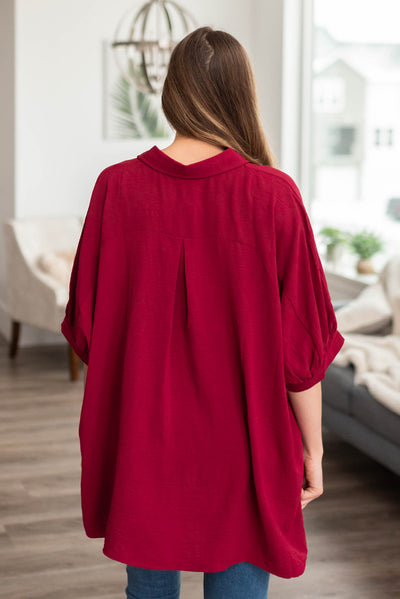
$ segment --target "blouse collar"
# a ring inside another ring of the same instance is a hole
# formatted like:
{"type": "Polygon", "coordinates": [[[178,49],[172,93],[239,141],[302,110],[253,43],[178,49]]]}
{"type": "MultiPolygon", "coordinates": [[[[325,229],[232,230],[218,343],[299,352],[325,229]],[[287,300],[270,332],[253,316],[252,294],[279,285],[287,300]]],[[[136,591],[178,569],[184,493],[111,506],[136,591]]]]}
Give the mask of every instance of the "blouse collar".
{"type": "Polygon", "coordinates": [[[234,149],[229,147],[218,154],[194,163],[188,164],[184,164],[177,161],[166,154],[155,145],[153,147],[137,156],[138,159],[154,169],[172,176],[182,178],[202,178],[207,177],[228,171],[243,165],[249,161],[234,149]]]}

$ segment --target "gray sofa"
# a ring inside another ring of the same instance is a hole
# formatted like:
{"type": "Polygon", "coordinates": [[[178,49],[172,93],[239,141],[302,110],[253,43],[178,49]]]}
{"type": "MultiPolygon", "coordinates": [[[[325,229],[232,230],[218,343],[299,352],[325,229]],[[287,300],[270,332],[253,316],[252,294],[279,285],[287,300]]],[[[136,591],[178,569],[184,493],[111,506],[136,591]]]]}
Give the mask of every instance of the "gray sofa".
{"type": "Polygon", "coordinates": [[[390,410],[372,396],[365,385],[354,385],[354,368],[351,364],[345,367],[332,364],[328,367],[325,377],[321,382],[322,390],[322,424],[362,451],[400,476],[400,415],[390,410]]]}
{"type": "MultiPolygon", "coordinates": [[[[322,424],[359,449],[395,473],[400,475],[400,415],[390,410],[370,394],[366,385],[354,385],[354,366],[351,364],[345,367],[331,363],[327,370],[325,377],[321,382],[322,390],[322,424]]],[[[332,302],[335,309],[342,303],[332,302]]]]}

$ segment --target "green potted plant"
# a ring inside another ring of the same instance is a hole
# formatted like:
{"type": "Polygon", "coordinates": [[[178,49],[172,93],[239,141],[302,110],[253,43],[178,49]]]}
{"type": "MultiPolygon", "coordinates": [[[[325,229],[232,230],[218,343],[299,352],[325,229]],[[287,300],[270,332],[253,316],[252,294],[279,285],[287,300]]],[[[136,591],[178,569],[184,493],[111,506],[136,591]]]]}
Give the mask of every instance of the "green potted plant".
{"type": "Polygon", "coordinates": [[[319,235],[325,244],[326,252],[325,256],[327,261],[335,263],[339,259],[343,249],[343,247],[347,240],[346,233],[336,228],[332,227],[324,227],[319,231],[319,235]]]}
{"type": "Polygon", "coordinates": [[[348,243],[351,249],[359,258],[356,266],[358,273],[363,274],[374,273],[375,271],[371,259],[373,255],[380,251],[383,247],[383,242],[381,238],[373,232],[363,229],[362,231],[348,235],[348,243]]]}

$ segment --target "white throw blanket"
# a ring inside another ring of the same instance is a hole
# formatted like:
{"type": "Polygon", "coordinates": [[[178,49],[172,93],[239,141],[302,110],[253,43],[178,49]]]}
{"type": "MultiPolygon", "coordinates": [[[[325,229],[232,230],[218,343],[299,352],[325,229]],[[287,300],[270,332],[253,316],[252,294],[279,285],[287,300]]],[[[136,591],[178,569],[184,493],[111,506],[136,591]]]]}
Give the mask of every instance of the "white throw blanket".
{"type": "Polygon", "coordinates": [[[388,301],[392,308],[393,326],[392,333],[396,335],[400,335],[400,255],[395,255],[386,263],[379,275],[379,280],[382,285],[388,301]]]}
{"type": "Polygon", "coordinates": [[[355,373],[354,380],[355,384],[365,384],[371,395],[392,411],[400,414],[400,335],[375,336],[352,333],[346,333],[344,344],[332,362],[340,366],[345,366],[351,363],[355,365],[355,373]]]}
{"type": "Polygon", "coordinates": [[[373,335],[350,332],[343,332],[338,328],[345,339],[343,346],[335,357],[333,363],[340,366],[345,366],[352,362],[355,368],[355,375],[354,380],[355,384],[364,384],[374,398],[394,412],[400,415],[400,255],[396,255],[388,261],[380,274],[379,279],[392,310],[393,325],[391,334],[385,335],[373,335]]]}

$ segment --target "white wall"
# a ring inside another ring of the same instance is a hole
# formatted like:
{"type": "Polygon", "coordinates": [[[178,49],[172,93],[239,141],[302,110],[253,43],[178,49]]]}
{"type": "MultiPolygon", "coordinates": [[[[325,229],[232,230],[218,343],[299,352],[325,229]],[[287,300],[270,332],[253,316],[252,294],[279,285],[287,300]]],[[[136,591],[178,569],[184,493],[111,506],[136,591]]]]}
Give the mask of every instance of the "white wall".
{"type": "MultiPolygon", "coordinates": [[[[47,215],[65,215],[85,212],[96,176],[107,165],[132,157],[152,146],[158,140],[125,141],[102,140],[102,43],[104,39],[112,39],[118,21],[127,9],[134,5],[138,8],[145,2],[124,0],[2,0],[1,13],[7,13],[15,2],[15,142],[16,146],[14,167],[15,195],[12,188],[12,178],[1,171],[2,182],[7,181],[7,197],[12,199],[12,206],[7,206],[7,215],[21,217],[47,215]]],[[[281,0],[204,0],[200,3],[194,0],[187,0],[184,4],[201,25],[208,25],[228,31],[238,38],[248,52],[256,74],[262,120],[273,150],[279,159],[281,128],[281,61],[282,9],[281,0]]],[[[43,342],[63,342],[63,336],[36,330],[26,325],[22,327],[21,345],[43,342]]],[[[4,299],[4,282],[0,289],[0,327],[4,336],[9,337],[9,326],[4,299]]],[[[0,140],[1,156],[5,156],[12,146],[6,138],[0,140]]],[[[169,140],[161,140],[166,146],[169,140]]]]}
{"type": "MultiPolygon", "coordinates": [[[[14,60],[14,0],[1,0],[0,7],[0,79],[1,83],[0,106],[0,221],[14,216],[14,168],[15,162],[14,151],[15,147],[14,142],[14,108],[15,102],[14,87],[14,75],[15,71],[14,60]]],[[[0,298],[3,294],[5,287],[5,268],[3,246],[2,231],[0,228],[0,298]]]]}
{"type": "Polygon", "coordinates": [[[282,90],[282,40],[283,18],[283,2],[279,1],[256,0],[254,18],[254,37],[253,41],[254,51],[254,68],[256,75],[261,114],[264,130],[274,153],[279,160],[281,152],[281,131],[282,125],[281,120],[282,90]]]}
{"type": "MultiPolygon", "coordinates": [[[[101,168],[116,161],[135,156],[149,146],[152,140],[132,141],[109,141],[102,139],[102,39],[112,38],[119,18],[133,4],[139,8],[144,2],[127,0],[114,0],[110,2],[95,0],[17,0],[17,88],[18,92],[17,111],[17,178],[16,213],[18,217],[35,215],[64,214],[70,212],[81,212],[86,202],[94,178],[101,168]]],[[[245,0],[237,1],[225,0],[196,2],[191,1],[185,4],[201,24],[211,23],[215,26],[227,26],[247,47],[251,38],[251,5],[245,0]]]]}

